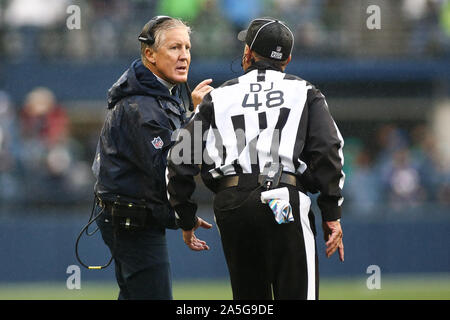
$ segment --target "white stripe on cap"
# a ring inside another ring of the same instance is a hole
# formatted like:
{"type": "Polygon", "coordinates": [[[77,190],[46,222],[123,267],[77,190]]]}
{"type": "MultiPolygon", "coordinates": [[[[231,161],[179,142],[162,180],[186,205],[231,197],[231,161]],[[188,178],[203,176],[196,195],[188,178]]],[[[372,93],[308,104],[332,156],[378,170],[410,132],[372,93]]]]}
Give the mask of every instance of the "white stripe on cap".
{"type": "Polygon", "coordinates": [[[291,34],[292,38],[292,45],[290,49],[290,53],[291,55],[294,44],[294,36],[291,30],[282,22],[278,20],[264,19],[257,19],[255,20],[264,21],[269,21],[269,22],[260,27],[257,32],[250,46],[250,49],[252,49],[254,43],[260,31],[265,27],[270,24],[277,22],[284,26],[289,32],[291,34]]]}
{"type": "MultiPolygon", "coordinates": [[[[250,46],[250,49],[252,49],[254,43],[259,33],[262,29],[268,25],[269,25],[276,22],[275,20],[267,20],[269,19],[265,20],[266,21],[270,21],[259,28],[250,46]]],[[[262,18],[261,20],[263,20],[262,18]]]]}

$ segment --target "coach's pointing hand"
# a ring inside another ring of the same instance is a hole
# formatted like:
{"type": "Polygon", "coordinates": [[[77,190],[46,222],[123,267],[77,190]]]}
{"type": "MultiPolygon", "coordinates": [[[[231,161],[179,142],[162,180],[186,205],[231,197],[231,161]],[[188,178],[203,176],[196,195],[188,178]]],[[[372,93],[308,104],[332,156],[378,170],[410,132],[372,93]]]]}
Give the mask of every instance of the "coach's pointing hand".
{"type": "Polygon", "coordinates": [[[186,245],[192,250],[196,251],[209,250],[209,246],[207,245],[205,241],[196,238],[194,231],[199,227],[200,227],[207,229],[213,228],[211,227],[213,226],[199,217],[198,218],[197,222],[194,228],[190,230],[183,230],[183,239],[186,245]]]}
{"type": "Polygon", "coordinates": [[[343,239],[343,234],[341,226],[339,221],[324,221],[322,225],[324,234],[324,238],[326,246],[326,256],[329,258],[338,248],[339,252],[339,257],[342,262],[344,261],[344,247],[342,237],[343,239]]]}
{"type": "Polygon", "coordinates": [[[207,94],[214,89],[213,87],[208,84],[211,84],[213,80],[211,79],[206,79],[199,83],[192,92],[192,101],[194,106],[194,110],[202,101],[205,95],[207,94]]]}

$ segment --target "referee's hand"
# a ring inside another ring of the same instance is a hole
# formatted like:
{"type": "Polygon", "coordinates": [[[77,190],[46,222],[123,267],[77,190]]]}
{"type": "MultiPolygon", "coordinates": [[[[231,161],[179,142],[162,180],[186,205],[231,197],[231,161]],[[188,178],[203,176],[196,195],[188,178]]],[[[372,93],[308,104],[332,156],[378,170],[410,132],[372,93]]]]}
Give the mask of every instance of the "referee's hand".
{"type": "Polygon", "coordinates": [[[195,230],[200,227],[207,229],[213,228],[212,227],[212,225],[205,221],[199,217],[198,217],[196,226],[192,229],[187,231],[183,230],[183,239],[186,245],[192,250],[196,251],[209,250],[209,246],[207,245],[205,241],[198,239],[195,235],[195,230]]]}
{"type": "Polygon", "coordinates": [[[324,234],[324,238],[326,247],[326,256],[329,258],[337,249],[339,253],[339,257],[342,262],[344,261],[344,255],[343,234],[341,226],[340,221],[324,221],[322,224],[324,234]]]}

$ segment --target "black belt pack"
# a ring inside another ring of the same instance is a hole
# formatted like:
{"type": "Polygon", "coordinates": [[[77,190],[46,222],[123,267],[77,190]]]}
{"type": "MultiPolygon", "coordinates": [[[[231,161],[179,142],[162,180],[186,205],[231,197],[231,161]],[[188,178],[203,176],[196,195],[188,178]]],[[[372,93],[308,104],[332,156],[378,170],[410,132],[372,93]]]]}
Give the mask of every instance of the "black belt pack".
{"type": "Polygon", "coordinates": [[[122,229],[129,230],[136,230],[143,229],[147,225],[148,215],[150,214],[150,210],[145,207],[147,206],[131,203],[117,202],[117,201],[112,204],[111,210],[112,220],[113,226],[118,227],[122,229]]]}
{"type": "Polygon", "coordinates": [[[280,163],[273,163],[269,162],[265,164],[263,171],[259,176],[258,179],[258,183],[266,190],[274,189],[278,187],[283,171],[283,165],[280,163]]]}

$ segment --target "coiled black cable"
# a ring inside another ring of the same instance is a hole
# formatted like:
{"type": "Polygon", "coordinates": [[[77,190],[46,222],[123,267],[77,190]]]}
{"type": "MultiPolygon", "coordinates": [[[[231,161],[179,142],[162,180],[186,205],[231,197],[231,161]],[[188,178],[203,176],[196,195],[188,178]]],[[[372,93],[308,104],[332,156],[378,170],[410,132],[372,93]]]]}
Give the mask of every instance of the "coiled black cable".
{"type": "Polygon", "coordinates": [[[92,236],[97,232],[99,228],[97,227],[93,232],[89,233],[88,229],[90,225],[98,219],[105,209],[103,207],[98,214],[94,216],[94,212],[96,201],[96,197],[94,197],[94,201],[88,223],[83,227],[76,240],[75,247],[75,254],[78,261],[82,266],[88,269],[93,270],[99,270],[107,268],[111,263],[113,259],[112,255],[110,259],[105,265],[97,266],[90,266],[84,263],[81,259],[79,255],[78,248],[79,242],[84,232],[86,232],[87,237],[88,236],[92,236]]]}

